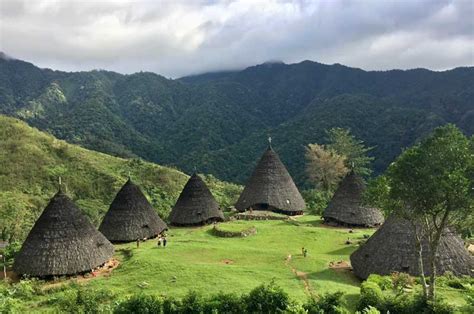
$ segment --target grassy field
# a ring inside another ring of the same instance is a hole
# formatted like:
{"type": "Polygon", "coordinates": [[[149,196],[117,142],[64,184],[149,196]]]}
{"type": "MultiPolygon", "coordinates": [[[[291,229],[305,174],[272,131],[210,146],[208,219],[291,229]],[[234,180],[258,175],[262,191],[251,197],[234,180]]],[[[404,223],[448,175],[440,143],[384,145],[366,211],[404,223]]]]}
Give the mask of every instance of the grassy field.
{"type": "MultiPolygon", "coordinates": [[[[116,257],[121,263],[109,276],[97,277],[82,283],[93,289],[106,289],[122,298],[141,291],[155,294],[181,297],[191,289],[207,295],[223,292],[246,293],[262,283],[268,283],[273,279],[295,300],[304,302],[310,294],[343,291],[349,304],[354,305],[359,291],[359,281],[351,272],[331,269],[327,266],[331,261],[348,260],[350,253],[357,248],[356,244],[346,246],[345,242],[349,236],[355,243],[366,234],[371,234],[374,230],[366,229],[356,229],[353,234],[344,229],[322,227],[320,217],[308,215],[293,221],[235,221],[222,224],[225,229],[231,229],[235,231],[253,226],[257,227],[257,234],[243,238],[224,238],[212,235],[210,226],[191,228],[172,228],[168,233],[168,246],[158,248],[156,239],[141,243],[138,249],[134,243],[116,245],[116,257]],[[308,249],[308,255],[305,259],[301,253],[302,246],[308,249]],[[289,254],[291,259],[287,260],[289,254]]],[[[52,295],[48,295],[35,300],[38,310],[46,310],[45,300],[52,295]]]]}
{"type": "MultiPolygon", "coordinates": [[[[168,244],[166,248],[158,247],[155,239],[141,243],[138,249],[134,243],[116,245],[116,257],[121,263],[110,274],[85,280],[79,278],[78,282],[89,290],[106,291],[119,299],[141,292],[164,296],[183,297],[189,290],[194,290],[204,295],[216,294],[220,292],[243,294],[263,283],[268,283],[272,280],[286,291],[292,299],[302,303],[306,301],[310,295],[320,295],[328,292],[343,291],[347,308],[354,313],[359,294],[360,281],[348,270],[334,269],[329,267],[329,262],[349,261],[349,256],[357,247],[358,241],[362,240],[364,234],[372,234],[374,229],[356,229],[351,234],[347,228],[333,228],[322,225],[319,216],[306,215],[295,220],[251,221],[234,221],[221,224],[222,229],[242,230],[255,225],[257,234],[242,238],[225,238],[216,236],[211,232],[212,226],[189,228],[172,228],[168,233],[168,244]],[[301,253],[302,246],[308,249],[308,255],[305,259],[301,253]],[[345,244],[349,237],[354,244],[345,244]]],[[[49,300],[62,298],[69,292],[57,286],[75,282],[75,278],[59,283],[41,283],[42,289],[47,290],[54,288],[49,292],[36,296],[23,303],[24,308],[36,312],[55,312],[49,300]]],[[[461,292],[447,288],[440,288],[439,292],[451,303],[458,305],[465,305],[461,292]]]]}

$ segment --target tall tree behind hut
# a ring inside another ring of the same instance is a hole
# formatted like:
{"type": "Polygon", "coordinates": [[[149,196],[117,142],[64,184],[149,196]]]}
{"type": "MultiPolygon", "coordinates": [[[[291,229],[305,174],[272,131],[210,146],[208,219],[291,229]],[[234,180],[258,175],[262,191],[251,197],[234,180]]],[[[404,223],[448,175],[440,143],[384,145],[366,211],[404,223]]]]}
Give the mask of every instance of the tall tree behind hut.
{"type": "Polygon", "coordinates": [[[373,148],[364,146],[363,141],[357,139],[351,134],[349,130],[340,128],[333,128],[326,131],[328,141],[326,145],[316,144],[308,144],[305,148],[306,168],[306,172],[309,183],[315,188],[313,189],[304,191],[303,195],[307,204],[307,208],[314,214],[321,214],[326,207],[334,192],[337,188],[340,182],[351,169],[357,174],[363,176],[371,174],[370,163],[373,159],[366,154],[373,148]]]}
{"type": "Polygon", "coordinates": [[[369,176],[372,172],[370,165],[374,158],[367,155],[374,147],[366,147],[363,141],[356,138],[351,134],[350,130],[341,128],[333,128],[326,131],[328,143],[327,148],[342,156],[346,156],[344,162],[346,167],[352,169],[357,174],[363,176],[369,176]]]}
{"type": "Polygon", "coordinates": [[[420,273],[425,297],[432,301],[435,301],[436,257],[442,234],[448,227],[462,227],[465,221],[471,221],[474,214],[473,181],[474,167],[474,138],[467,139],[454,125],[448,125],[438,128],[427,138],[416,145],[406,150],[389,168],[384,178],[379,180],[373,187],[387,197],[383,198],[371,198],[387,211],[407,219],[413,223],[415,240],[417,244],[419,265],[423,266],[423,259],[421,239],[428,238],[429,252],[428,256],[430,268],[432,269],[428,286],[422,267],[420,273]]]}
{"type": "Polygon", "coordinates": [[[338,154],[333,150],[327,148],[323,145],[315,144],[309,144],[306,148],[305,157],[307,161],[306,170],[309,180],[317,189],[328,192],[334,191],[340,181],[348,171],[348,169],[345,165],[346,157],[338,154]]]}

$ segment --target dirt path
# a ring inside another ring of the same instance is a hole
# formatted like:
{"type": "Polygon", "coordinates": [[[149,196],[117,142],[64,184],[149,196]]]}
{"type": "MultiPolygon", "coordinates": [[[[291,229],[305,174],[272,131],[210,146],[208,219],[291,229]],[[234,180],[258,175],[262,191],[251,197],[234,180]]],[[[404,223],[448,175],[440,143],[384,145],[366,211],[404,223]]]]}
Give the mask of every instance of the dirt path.
{"type": "Polygon", "coordinates": [[[288,266],[298,279],[300,279],[303,283],[305,291],[309,296],[313,296],[314,295],[314,291],[311,286],[307,277],[307,273],[300,271],[298,271],[295,267],[291,265],[291,255],[287,255],[289,256],[285,259],[285,265],[288,266]]]}

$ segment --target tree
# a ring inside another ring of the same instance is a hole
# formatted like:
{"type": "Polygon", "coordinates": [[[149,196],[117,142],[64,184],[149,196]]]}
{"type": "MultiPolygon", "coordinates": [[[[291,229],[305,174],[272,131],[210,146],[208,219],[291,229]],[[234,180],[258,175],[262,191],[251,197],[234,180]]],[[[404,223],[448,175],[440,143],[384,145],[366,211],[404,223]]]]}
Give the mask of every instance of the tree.
{"type": "Polygon", "coordinates": [[[356,139],[350,132],[350,130],[341,128],[332,128],[326,132],[328,139],[328,143],[327,148],[342,156],[346,156],[345,163],[346,167],[354,170],[355,173],[363,176],[367,176],[371,174],[370,163],[375,158],[367,156],[367,153],[374,148],[372,147],[366,147],[363,141],[356,139]]]}
{"type": "Polygon", "coordinates": [[[346,157],[338,154],[333,150],[325,148],[324,145],[312,144],[307,145],[305,155],[307,161],[306,166],[306,171],[310,181],[318,188],[327,191],[333,191],[341,179],[348,171],[348,170],[345,164],[346,157]]]}
{"type": "Polygon", "coordinates": [[[424,279],[424,273],[422,267],[420,273],[424,287],[425,296],[431,301],[435,301],[436,256],[442,233],[448,226],[459,226],[462,222],[472,218],[474,212],[473,189],[474,159],[474,149],[473,138],[469,139],[462,134],[455,126],[451,124],[438,128],[426,139],[402,153],[387,171],[387,176],[389,188],[388,203],[394,212],[404,216],[414,223],[420,266],[422,266],[422,252],[421,239],[427,239],[429,248],[429,264],[431,269],[429,290],[424,279]]]}

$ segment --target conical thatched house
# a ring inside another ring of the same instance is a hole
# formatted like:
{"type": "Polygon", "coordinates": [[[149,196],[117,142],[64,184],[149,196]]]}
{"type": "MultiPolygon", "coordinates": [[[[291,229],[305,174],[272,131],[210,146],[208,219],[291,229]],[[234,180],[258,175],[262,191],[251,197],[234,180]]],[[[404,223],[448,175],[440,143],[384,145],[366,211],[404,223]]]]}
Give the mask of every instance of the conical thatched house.
{"type": "Polygon", "coordinates": [[[217,221],[224,221],[224,215],[215,199],[203,180],[195,173],[191,177],[186,184],[178,199],[169,216],[170,224],[177,226],[185,226],[202,225],[217,221]]]}
{"type": "Polygon", "coordinates": [[[352,171],[351,171],[341,182],[332,199],[329,203],[323,214],[324,221],[329,224],[345,226],[352,226],[371,227],[380,225],[385,221],[382,213],[379,209],[367,207],[361,205],[362,195],[365,189],[365,185],[363,179],[352,171]]]}
{"type": "Polygon", "coordinates": [[[138,239],[149,238],[155,237],[162,232],[167,229],[166,225],[161,219],[141,191],[140,188],[129,179],[120,190],[113,201],[98,230],[103,233],[110,242],[127,242],[134,241],[138,239]]]}
{"type": "MultiPolygon", "coordinates": [[[[408,221],[398,217],[391,216],[387,220],[367,241],[367,242],[352,254],[350,258],[354,273],[360,278],[365,279],[371,274],[387,275],[393,272],[404,272],[416,276],[419,274],[419,270],[415,245],[413,228],[412,224],[408,221]]],[[[456,275],[474,275],[474,257],[465,249],[463,241],[460,237],[450,231],[446,231],[442,237],[438,251],[437,268],[437,273],[441,274],[449,270],[456,275]]],[[[425,274],[428,275],[431,271],[428,260],[429,249],[427,241],[423,245],[424,266],[425,274]]]]}
{"type": "Polygon", "coordinates": [[[289,215],[296,215],[303,214],[303,210],[306,206],[302,197],[287,170],[274,150],[269,146],[261,158],[238,200],[235,206],[237,210],[244,211],[250,208],[254,210],[268,210],[289,215]]]}
{"type": "Polygon", "coordinates": [[[70,275],[89,271],[103,264],[112,257],[114,250],[113,245],[99,232],[95,229],[86,216],[82,214],[79,208],[64,194],[60,191],[54,196],[32,228],[14,262],[14,271],[19,274],[40,277],[70,275]]]}

